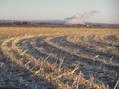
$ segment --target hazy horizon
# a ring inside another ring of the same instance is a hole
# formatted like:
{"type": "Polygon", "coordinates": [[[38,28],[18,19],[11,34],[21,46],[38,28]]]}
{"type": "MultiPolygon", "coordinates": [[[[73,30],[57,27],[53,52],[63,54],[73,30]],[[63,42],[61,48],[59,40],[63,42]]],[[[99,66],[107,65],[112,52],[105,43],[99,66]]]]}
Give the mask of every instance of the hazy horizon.
{"type": "Polygon", "coordinates": [[[104,23],[110,23],[119,24],[119,17],[118,5],[119,1],[117,0],[82,0],[0,0],[0,19],[5,20],[62,20],[66,18],[70,18],[75,17],[75,21],[74,19],[75,23],[77,19],[76,18],[89,22],[104,23]]]}

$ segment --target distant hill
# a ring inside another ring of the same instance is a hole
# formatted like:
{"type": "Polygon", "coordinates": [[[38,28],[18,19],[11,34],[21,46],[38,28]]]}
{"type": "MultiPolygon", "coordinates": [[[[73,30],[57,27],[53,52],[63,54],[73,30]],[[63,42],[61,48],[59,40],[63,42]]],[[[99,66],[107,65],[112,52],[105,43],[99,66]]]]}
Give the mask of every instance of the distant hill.
{"type": "Polygon", "coordinates": [[[24,25],[22,26],[26,25],[25,26],[29,25],[27,26],[32,25],[36,26],[45,25],[54,25],[52,26],[56,25],[71,26],[79,26],[94,27],[119,27],[119,24],[113,24],[101,23],[97,23],[85,22],[85,23],[80,21],[79,24],[77,21],[76,23],[74,19],[75,24],[74,22],[73,24],[69,22],[67,22],[71,20],[72,22],[72,18],[75,18],[73,17],[71,18],[69,18],[62,20],[36,20],[28,21],[14,20],[0,20],[0,26],[5,26],[3,25],[8,26],[15,26],[19,25],[21,26],[24,25]]]}

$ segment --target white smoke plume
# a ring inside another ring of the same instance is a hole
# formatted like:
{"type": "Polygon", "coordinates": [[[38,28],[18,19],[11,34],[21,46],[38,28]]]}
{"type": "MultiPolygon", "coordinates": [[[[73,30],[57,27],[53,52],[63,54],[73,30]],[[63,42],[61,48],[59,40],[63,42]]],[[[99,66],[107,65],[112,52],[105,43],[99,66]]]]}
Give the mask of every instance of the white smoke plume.
{"type": "Polygon", "coordinates": [[[65,24],[85,24],[88,18],[89,18],[93,15],[99,13],[99,11],[91,11],[89,12],[85,12],[81,14],[78,14],[68,18],[65,18],[65,24]]]}

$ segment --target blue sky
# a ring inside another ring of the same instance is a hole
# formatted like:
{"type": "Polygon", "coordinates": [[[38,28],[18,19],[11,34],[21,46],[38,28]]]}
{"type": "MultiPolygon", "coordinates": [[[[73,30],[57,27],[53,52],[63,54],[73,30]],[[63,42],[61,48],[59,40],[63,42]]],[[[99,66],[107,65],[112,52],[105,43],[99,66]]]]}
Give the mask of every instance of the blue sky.
{"type": "Polygon", "coordinates": [[[47,20],[54,19],[63,19],[74,15],[79,14],[87,13],[92,11],[96,11],[98,12],[92,15],[87,18],[86,17],[87,21],[94,22],[111,23],[119,23],[119,9],[118,11],[119,0],[0,0],[0,19],[9,19],[26,20],[44,20],[49,19],[47,20]]]}

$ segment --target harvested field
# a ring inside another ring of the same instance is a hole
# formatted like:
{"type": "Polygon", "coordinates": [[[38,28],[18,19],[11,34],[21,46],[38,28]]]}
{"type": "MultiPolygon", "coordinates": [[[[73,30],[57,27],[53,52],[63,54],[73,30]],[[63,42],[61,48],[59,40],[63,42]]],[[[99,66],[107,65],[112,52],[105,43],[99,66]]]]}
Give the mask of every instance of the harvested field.
{"type": "Polygon", "coordinates": [[[0,83],[0,87],[10,87],[22,89],[119,89],[119,29],[117,28],[96,28],[74,27],[0,27],[0,83]]]}

